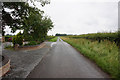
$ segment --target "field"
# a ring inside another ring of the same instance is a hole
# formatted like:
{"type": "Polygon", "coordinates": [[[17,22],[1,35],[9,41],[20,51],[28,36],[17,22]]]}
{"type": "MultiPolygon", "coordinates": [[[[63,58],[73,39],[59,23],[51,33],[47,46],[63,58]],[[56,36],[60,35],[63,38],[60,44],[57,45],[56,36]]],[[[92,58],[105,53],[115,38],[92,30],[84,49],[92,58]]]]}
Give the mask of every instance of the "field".
{"type": "Polygon", "coordinates": [[[71,38],[83,38],[92,40],[96,40],[100,42],[101,41],[108,40],[112,42],[114,42],[118,45],[120,45],[119,41],[120,43],[120,37],[119,39],[120,35],[119,32],[114,32],[116,33],[100,33],[86,34],[80,35],[68,36],[71,38]]]}
{"type": "Polygon", "coordinates": [[[48,41],[52,42],[56,42],[58,37],[55,37],[49,40],[48,41]]]}
{"type": "MultiPolygon", "coordinates": [[[[109,74],[112,78],[119,77],[119,62],[118,58],[119,50],[118,52],[119,48],[117,44],[115,44],[117,43],[111,40],[103,39],[100,41],[96,38],[96,40],[91,39],[93,38],[90,39],[82,38],[79,36],[64,36],[66,37],[61,37],[62,39],[70,44],[83,54],[83,55],[87,57],[96,63],[101,69],[109,74]]],[[[94,36],[91,34],[89,34],[85,36],[87,36],[89,35],[90,38],[90,35],[94,36]]],[[[82,37],[84,36],[82,35],[81,35],[82,37]]],[[[94,35],[95,37],[95,34],[94,35]]]]}

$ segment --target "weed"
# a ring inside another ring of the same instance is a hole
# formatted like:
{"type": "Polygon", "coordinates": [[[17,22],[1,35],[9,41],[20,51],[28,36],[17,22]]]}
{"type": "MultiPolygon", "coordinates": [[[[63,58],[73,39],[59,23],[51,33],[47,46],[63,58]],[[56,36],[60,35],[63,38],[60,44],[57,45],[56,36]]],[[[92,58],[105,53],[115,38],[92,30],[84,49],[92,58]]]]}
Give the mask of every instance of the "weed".
{"type": "Polygon", "coordinates": [[[78,50],[84,55],[91,59],[92,60],[94,60],[98,66],[106,72],[110,74],[113,78],[116,77],[118,77],[119,73],[118,68],[119,70],[118,63],[119,65],[118,56],[119,51],[118,51],[119,49],[117,45],[116,46],[115,42],[112,42],[108,40],[104,40],[99,43],[99,41],[91,41],[87,39],[79,38],[74,38],[76,37],[72,38],[66,37],[61,37],[62,39],[70,44],[78,50]]]}

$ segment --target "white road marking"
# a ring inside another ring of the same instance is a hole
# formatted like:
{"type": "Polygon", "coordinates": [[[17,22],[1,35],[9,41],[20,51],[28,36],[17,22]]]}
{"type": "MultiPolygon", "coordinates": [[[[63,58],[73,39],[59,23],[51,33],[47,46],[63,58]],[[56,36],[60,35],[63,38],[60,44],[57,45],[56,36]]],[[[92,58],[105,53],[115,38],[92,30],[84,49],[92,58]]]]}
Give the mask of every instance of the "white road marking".
{"type": "Polygon", "coordinates": [[[51,44],[51,48],[55,43],[56,45],[56,42],[52,42],[51,44]]]}

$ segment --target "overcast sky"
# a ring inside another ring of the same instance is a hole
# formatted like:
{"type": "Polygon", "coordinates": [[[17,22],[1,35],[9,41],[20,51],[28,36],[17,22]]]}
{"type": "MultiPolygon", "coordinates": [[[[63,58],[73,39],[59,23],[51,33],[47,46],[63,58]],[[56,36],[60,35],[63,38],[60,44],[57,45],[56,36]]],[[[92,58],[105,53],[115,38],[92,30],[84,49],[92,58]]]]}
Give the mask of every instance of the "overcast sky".
{"type": "Polygon", "coordinates": [[[111,32],[117,31],[118,27],[118,1],[120,0],[51,0],[51,3],[42,8],[40,6],[38,3],[36,3],[37,7],[45,11],[46,14],[51,17],[52,21],[53,21],[55,26],[54,27],[48,34],[64,33],[71,34],[84,34],[89,33],[104,32],[108,32],[113,31],[111,32]]]}
{"type": "MultiPolygon", "coordinates": [[[[75,34],[85,34],[89,33],[106,32],[112,32],[117,31],[118,27],[118,1],[120,0],[51,0],[51,2],[50,4],[45,6],[46,7],[41,8],[39,3],[36,2],[36,6],[41,9],[44,10],[46,15],[50,16],[54,24],[54,28],[50,31],[47,33],[50,35],[55,35],[57,33],[75,34]]],[[[10,31],[7,30],[9,34],[10,31]]]]}

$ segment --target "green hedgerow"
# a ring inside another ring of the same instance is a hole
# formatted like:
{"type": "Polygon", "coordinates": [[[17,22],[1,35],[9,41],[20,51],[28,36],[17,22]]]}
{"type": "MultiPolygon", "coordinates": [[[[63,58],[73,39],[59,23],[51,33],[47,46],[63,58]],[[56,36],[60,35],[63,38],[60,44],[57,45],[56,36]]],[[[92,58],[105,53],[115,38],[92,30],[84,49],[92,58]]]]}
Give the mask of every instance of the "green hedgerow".
{"type": "Polygon", "coordinates": [[[23,37],[20,31],[18,34],[14,36],[12,41],[14,46],[16,45],[14,44],[19,44],[21,46],[23,43],[23,37]]]}

